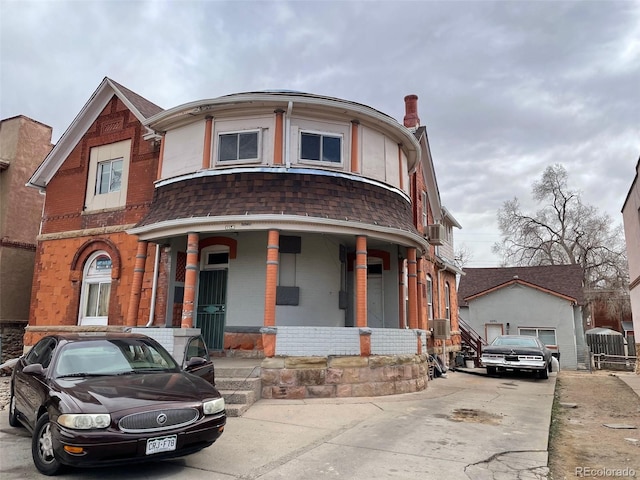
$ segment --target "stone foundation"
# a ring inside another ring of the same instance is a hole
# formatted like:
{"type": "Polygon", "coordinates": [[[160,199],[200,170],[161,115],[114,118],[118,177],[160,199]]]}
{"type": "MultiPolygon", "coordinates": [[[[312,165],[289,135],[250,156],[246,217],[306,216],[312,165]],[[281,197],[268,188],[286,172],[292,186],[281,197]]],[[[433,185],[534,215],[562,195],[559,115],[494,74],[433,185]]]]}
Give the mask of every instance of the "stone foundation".
{"type": "MultiPolygon", "coordinates": [[[[19,357],[23,354],[23,338],[26,325],[26,322],[2,322],[0,325],[0,339],[1,345],[0,350],[1,354],[0,359],[0,364],[12,359],[19,357]]],[[[6,373],[10,373],[10,369],[5,372],[0,372],[0,374],[6,373]]]]}
{"type": "Polygon", "coordinates": [[[363,357],[356,356],[334,357],[280,357],[266,358],[261,364],[262,398],[269,399],[290,399],[381,396],[415,392],[423,390],[427,387],[428,375],[427,355],[391,355],[363,357]]]}

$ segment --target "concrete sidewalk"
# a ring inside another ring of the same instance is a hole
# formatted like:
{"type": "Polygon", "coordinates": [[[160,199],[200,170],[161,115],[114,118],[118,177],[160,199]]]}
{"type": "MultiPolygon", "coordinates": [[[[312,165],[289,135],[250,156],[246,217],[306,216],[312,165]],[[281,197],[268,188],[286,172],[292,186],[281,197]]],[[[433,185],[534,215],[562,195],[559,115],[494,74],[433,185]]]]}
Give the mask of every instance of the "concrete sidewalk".
{"type": "MultiPolygon", "coordinates": [[[[347,479],[458,480],[501,478],[547,479],[548,435],[556,377],[553,373],[549,380],[537,380],[525,375],[497,378],[449,371],[447,378],[438,378],[430,382],[427,390],[418,393],[384,397],[299,400],[259,400],[241,417],[229,419],[225,432],[216,444],[201,452],[183,459],[125,467],[72,471],[57,477],[63,479],[120,479],[139,478],[199,480],[262,479],[347,479]]],[[[0,415],[0,476],[4,480],[40,478],[32,464],[30,456],[30,439],[24,430],[8,427],[6,411],[0,415]]]]}

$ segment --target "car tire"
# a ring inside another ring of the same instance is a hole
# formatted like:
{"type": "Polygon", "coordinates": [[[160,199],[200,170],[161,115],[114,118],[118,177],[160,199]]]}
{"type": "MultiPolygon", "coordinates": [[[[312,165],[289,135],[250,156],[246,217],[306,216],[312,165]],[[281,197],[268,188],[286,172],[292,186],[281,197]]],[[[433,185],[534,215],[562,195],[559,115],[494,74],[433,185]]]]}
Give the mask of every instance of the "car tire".
{"type": "Polygon", "coordinates": [[[486,367],[487,375],[494,376],[498,375],[497,374],[497,367],[486,367]]]}
{"type": "Polygon", "coordinates": [[[18,420],[19,412],[16,408],[15,403],[15,396],[12,388],[11,390],[9,404],[9,425],[13,427],[23,427],[22,423],[18,420]]]}
{"type": "Polygon", "coordinates": [[[32,456],[34,464],[39,471],[45,475],[51,476],[55,475],[60,471],[62,464],[55,458],[55,454],[53,448],[53,441],[51,429],[52,425],[46,412],[38,419],[33,433],[32,442],[32,456]]]}

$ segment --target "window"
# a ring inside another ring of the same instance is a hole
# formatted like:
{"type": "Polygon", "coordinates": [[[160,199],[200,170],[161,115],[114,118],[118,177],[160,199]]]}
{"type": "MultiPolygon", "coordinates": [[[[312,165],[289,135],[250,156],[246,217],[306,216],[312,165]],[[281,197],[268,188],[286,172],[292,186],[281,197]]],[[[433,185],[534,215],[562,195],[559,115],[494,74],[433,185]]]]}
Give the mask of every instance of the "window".
{"type": "Polygon", "coordinates": [[[123,159],[119,158],[98,163],[97,181],[96,190],[96,195],[120,191],[122,182],[123,159]]]}
{"type": "Polygon", "coordinates": [[[108,313],[111,284],[111,272],[112,268],[111,259],[106,252],[101,251],[93,254],[88,260],[84,269],[81,299],[81,305],[79,325],[107,325],[108,321],[108,313]]]}
{"type": "Polygon", "coordinates": [[[422,223],[425,228],[428,224],[428,201],[427,192],[425,191],[423,192],[422,193],[422,219],[423,223],[422,223]]]}
{"type": "Polygon", "coordinates": [[[445,285],[445,316],[446,320],[451,318],[450,299],[450,287],[448,282],[446,282],[445,285]]]}
{"type": "Polygon", "coordinates": [[[323,134],[309,133],[302,132],[300,139],[300,156],[301,160],[319,161],[333,163],[341,163],[342,140],[341,136],[323,134]]]}
{"type": "Polygon", "coordinates": [[[259,138],[258,131],[249,131],[247,132],[230,133],[220,134],[219,137],[218,162],[251,161],[258,160],[259,142],[259,138]]]}
{"type": "Polygon", "coordinates": [[[52,357],[52,353],[56,345],[56,341],[52,338],[44,338],[37,343],[28,353],[25,360],[28,365],[40,363],[44,369],[48,367],[52,357]]]}
{"type": "Polygon", "coordinates": [[[127,197],[128,179],[131,151],[131,140],[123,141],[91,148],[89,158],[89,170],[87,178],[84,213],[92,213],[100,210],[121,208],[125,206],[127,197]]]}
{"type": "Polygon", "coordinates": [[[519,335],[525,335],[536,336],[544,344],[548,346],[553,346],[557,345],[556,333],[555,329],[545,328],[539,328],[531,327],[533,328],[526,327],[528,328],[519,328],[519,335]]]}
{"type": "Polygon", "coordinates": [[[427,274],[426,281],[426,288],[427,304],[427,308],[428,320],[433,320],[433,311],[434,313],[433,306],[433,282],[431,276],[427,274]]]}

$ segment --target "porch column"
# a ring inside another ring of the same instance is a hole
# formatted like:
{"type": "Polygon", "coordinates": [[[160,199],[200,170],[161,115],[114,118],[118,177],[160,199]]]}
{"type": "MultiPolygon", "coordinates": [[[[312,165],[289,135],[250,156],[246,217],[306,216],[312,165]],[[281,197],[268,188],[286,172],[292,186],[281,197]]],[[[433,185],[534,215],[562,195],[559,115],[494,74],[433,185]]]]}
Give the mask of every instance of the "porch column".
{"type": "Polygon", "coordinates": [[[189,232],[187,240],[187,252],[185,275],[184,295],[182,313],[181,328],[192,328],[194,324],[194,310],[195,292],[197,280],[198,264],[198,251],[199,237],[198,233],[189,232]]]}
{"type": "Polygon", "coordinates": [[[356,327],[367,327],[367,240],[365,236],[356,236],[356,264],[355,268],[356,280],[356,304],[355,313],[356,327]]]}
{"type": "Polygon", "coordinates": [[[398,271],[399,303],[399,323],[398,328],[403,329],[406,327],[406,323],[405,308],[406,304],[405,293],[404,268],[404,259],[399,257],[398,262],[398,271]]]}
{"type": "Polygon", "coordinates": [[[279,263],[279,231],[275,230],[270,230],[268,234],[267,256],[265,289],[264,328],[262,331],[262,338],[264,353],[266,357],[273,357],[275,354],[276,339],[275,330],[268,327],[274,327],[276,318],[276,297],[279,263]]]}
{"type": "Polygon", "coordinates": [[[408,258],[408,301],[409,305],[408,309],[409,317],[408,321],[410,329],[418,329],[418,321],[417,308],[418,304],[417,299],[417,273],[416,248],[407,248],[408,258]]]}
{"type": "Polygon", "coordinates": [[[138,241],[138,243],[133,277],[130,294],[129,304],[126,319],[126,325],[134,327],[137,325],[137,317],[140,301],[143,279],[145,271],[145,266],[147,255],[148,241],[138,241]]]}
{"type": "Polygon", "coordinates": [[[417,265],[418,265],[417,288],[418,310],[418,328],[423,330],[427,329],[426,313],[425,302],[425,285],[426,281],[425,278],[424,265],[425,261],[423,257],[419,257],[417,265]]]}

